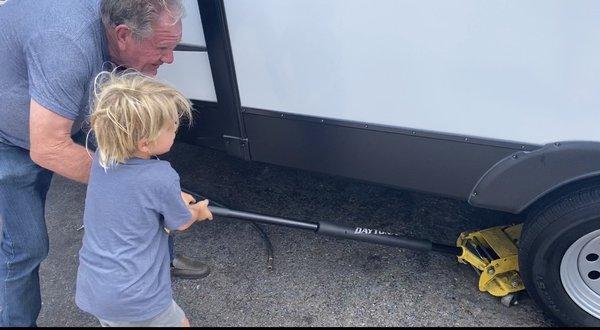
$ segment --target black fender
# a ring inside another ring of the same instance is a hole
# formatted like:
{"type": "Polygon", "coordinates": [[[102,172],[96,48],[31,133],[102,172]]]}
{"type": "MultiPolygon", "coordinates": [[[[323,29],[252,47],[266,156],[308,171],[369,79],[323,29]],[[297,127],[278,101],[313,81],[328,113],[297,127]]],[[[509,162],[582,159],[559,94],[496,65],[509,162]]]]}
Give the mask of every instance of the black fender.
{"type": "Polygon", "coordinates": [[[474,206],[515,213],[519,213],[548,193],[573,182],[600,175],[600,142],[583,141],[554,142],[532,151],[518,151],[496,163],[480,178],[471,192],[467,202],[474,206]]]}

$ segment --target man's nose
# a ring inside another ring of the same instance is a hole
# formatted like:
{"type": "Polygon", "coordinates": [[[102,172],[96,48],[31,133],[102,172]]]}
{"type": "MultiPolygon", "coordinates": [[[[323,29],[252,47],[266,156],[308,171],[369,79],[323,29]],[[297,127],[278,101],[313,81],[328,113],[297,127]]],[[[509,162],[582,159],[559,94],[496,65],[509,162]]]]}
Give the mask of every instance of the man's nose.
{"type": "Polygon", "coordinates": [[[174,59],[174,55],[173,51],[169,51],[169,52],[161,57],[161,61],[164,63],[170,64],[173,63],[174,59]]]}

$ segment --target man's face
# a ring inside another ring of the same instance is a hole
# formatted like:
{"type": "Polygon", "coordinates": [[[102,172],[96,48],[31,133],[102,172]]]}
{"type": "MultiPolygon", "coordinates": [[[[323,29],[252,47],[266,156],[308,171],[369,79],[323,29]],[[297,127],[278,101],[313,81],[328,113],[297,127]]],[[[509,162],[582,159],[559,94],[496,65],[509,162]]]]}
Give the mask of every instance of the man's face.
{"type": "Polygon", "coordinates": [[[131,35],[125,41],[121,59],[123,63],[118,63],[127,67],[135,69],[147,75],[152,76],[156,76],[158,67],[164,63],[172,63],[174,59],[173,54],[173,50],[181,40],[182,34],[182,24],[180,19],[173,25],[173,20],[166,12],[161,15],[157,21],[153,23],[153,34],[141,40],[136,40],[131,35]]]}

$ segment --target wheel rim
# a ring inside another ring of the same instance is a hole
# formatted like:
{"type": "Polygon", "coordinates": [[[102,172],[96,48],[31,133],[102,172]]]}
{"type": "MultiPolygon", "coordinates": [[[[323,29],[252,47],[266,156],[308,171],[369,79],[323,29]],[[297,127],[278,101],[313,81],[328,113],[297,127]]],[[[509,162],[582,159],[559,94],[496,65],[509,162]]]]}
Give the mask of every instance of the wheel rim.
{"type": "Polygon", "coordinates": [[[600,319],[600,230],[596,230],[582,237],[573,243],[567,250],[562,259],[560,269],[561,280],[564,288],[573,301],[581,308],[596,318],[600,319]]]}

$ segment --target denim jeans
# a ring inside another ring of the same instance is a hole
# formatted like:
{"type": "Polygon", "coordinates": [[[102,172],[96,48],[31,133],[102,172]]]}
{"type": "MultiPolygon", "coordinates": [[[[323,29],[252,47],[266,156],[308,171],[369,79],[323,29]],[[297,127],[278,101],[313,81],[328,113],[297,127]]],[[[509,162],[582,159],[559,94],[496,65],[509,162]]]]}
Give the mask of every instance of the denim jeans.
{"type": "Polygon", "coordinates": [[[28,150],[5,144],[0,141],[0,226],[2,234],[0,241],[0,326],[36,326],[36,321],[41,308],[41,300],[39,278],[39,267],[42,261],[47,257],[49,245],[44,213],[46,195],[51,182],[52,172],[37,165],[31,160],[28,150]]]}
{"type": "Polygon", "coordinates": [[[172,264],[174,257],[174,243],[173,236],[171,235],[169,235],[168,240],[169,253],[170,257],[170,261],[172,264]]]}

